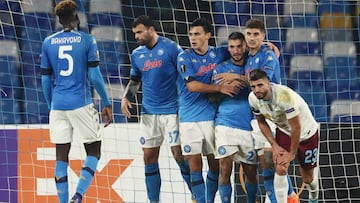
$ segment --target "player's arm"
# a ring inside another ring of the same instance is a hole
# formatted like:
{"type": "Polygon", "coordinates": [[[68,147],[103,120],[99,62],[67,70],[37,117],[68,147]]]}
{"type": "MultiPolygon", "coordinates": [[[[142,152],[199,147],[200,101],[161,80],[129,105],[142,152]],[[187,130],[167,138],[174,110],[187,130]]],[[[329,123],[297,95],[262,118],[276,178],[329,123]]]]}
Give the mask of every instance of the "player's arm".
{"type": "Polygon", "coordinates": [[[227,95],[232,97],[237,94],[238,94],[239,90],[239,85],[234,85],[225,83],[225,84],[218,85],[210,84],[206,84],[198,81],[194,78],[190,77],[185,81],[187,88],[190,92],[209,93],[215,93],[219,92],[227,95]]]}
{"type": "Polygon", "coordinates": [[[295,157],[295,155],[297,151],[299,145],[300,139],[301,127],[300,120],[299,116],[296,116],[288,120],[288,122],[290,126],[291,143],[290,152],[289,152],[293,160],[295,157]]]}
{"type": "Polygon", "coordinates": [[[48,106],[48,109],[51,109],[52,93],[52,89],[53,89],[52,85],[51,76],[53,72],[52,69],[41,67],[41,80],[44,97],[46,102],[48,106]]]}
{"type": "Polygon", "coordinates": [[[112,108],[108,95],[106,91],[105,84],[101,74],[99,66],[99,62],[88,62],[88,72],[89,78],[95,89],[101,98],[105,106],[101,114],[101,117],[103,121],[104,121],[106,117],[106,122],[105,127],[107,127],[111,123],[113,118],[112,113],[112,108]]]}
{"type": "Polygon", "coordinates": [[[52,74],[53,76],[53,69],[51,68],[51,64],[47,55],[47,49],[46,42],[48,39],[46,38],[43,43],[42,45],[41,58],[41,63],[40,67],[41,79],[42,87],[45,100],[48,106],[49,111],[51,109],[52,95],[53,85],[51,79],[52,74]]]}
{"type": "Polygon", "coordinates": [[[259,127],[262,133],[272,146],[277,146],[277,143],[275,139],[272,134],[271,128],[270,127],[266,121],[264,116],[261,114],[257,115],[256,114],[256,118],[258,122],[259,127]]]}
{"type": "Polygon", "coordinates": [[[278,47],[274,44],[273,43],[268,41],[269,42],[265,42],[263,43],[269,47],[269,48],[273,50],[277,58],[281,57],[280,56],[280,51],[278,47]]]}
{"type": "Polygon", "coordinates": [[[131,113],[129,109],[133,108],[132,107],[132,105],[130,101],[133,97],[134,98],[140,86],[140,79],[138,79],[131,77],[125,89],[121,104],[121,109],[123,114],[129,118],[131,117],[131,113]]]}

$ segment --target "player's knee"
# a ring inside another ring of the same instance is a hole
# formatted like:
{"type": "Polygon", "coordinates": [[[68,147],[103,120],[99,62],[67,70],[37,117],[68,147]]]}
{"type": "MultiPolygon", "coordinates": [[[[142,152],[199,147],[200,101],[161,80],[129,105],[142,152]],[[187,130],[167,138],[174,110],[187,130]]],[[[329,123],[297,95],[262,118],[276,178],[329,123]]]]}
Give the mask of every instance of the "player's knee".
{"type": "Polygon", "coordinates": [[[179,146],[173,146],[175,147],[171,147],[171,150],[174,158],[176,162],[183,162],[184,160],[184,156],[182,154],[181,147],[179,146]]]}
{"type": "Polygon", "coordinates": [[[232,169],[232,167],[227,164],[220,164],[220,175],[225,177],[229,177],[231,173],[232,169]]]}

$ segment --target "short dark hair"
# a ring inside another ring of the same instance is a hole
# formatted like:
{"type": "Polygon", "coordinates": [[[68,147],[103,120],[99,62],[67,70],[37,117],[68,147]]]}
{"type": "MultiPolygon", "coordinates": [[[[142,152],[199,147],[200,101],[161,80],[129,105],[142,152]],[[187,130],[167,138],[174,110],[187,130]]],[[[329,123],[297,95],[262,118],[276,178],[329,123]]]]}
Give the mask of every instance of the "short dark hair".
{"type": "Polygon", "coordinates": [[[155,29],[155,23],[148,17],[150,16],[142,15],[140,16],[139,16],[134,20],[132,24],[132,28],[134,28],[141,24],[145,25],[144,26],[149,28],[150,27],[154,27],[155,29]]]}
{"type": "Polygon", "coordinates": [[[251,29],[259,29],[260,31],[265,33],[265,26],[263,22],[263,21],[260,20],[255,18],[251,18],[253,19],[249,19],[246,23],[246,28],[251,29]]]}
{"type": "Polygon", "coordinates": [[[75,16],[76,8],[77,10],[77,5],[74,1],[70,0],[64,0],[57,4],[55,8],[55,14],[62,20],[60,21],[66,22],[70,22],[73,18],[75,16]]]}
{"type": "Polygon", "coordinates": [[[264,70],[260,69],[255,69],[251,71],[250,72],[248,77],[249,81],[255,81],[261,79],[266,79],[270,80],[267,74],[264,70]]]}
{"type": "Polygon", "coordinates": [[[228,40],[240,40],[245,41],[245,37],[243,33],[239,32],[233,32],[228,36],[228,40]]]}
{"type": "Polygon", "coordinates": [[[198,26],[202,26],[205,32],[206,33],[210,33],[208,32],[212,33],[212,28],[213,30],[211,22],[207,19],[202,17],[203,18],[198,18],[193,21],[190,26],[190,28],[193,27],[198,26]]]}

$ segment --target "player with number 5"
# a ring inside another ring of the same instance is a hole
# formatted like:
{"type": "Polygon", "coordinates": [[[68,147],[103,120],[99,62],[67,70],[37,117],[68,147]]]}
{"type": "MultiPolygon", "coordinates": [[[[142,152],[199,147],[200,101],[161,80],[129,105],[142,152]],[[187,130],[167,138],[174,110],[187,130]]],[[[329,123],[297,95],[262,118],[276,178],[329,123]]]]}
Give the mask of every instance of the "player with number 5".
{"type": "Polygon", "coordinates": [[[71,0],[60,1],[55,8],[55,12],[64,29],[44,39],[42,47],[41,62],[42,86],[44,93],[45,99],[50,110],[49,123],[51,142],[56,144],[56,155],[55,182],[59,200],[60,203],[69,203],[68,186],[68,178],[69,152],[74,135],[81,136],[87,155],[80,173],[80,176],[76,191],[70,202],[75,203],[81,203],[82,197],[89,187],[96,171],[97,165],[100,157],[102,134],[98,113],[93,104],[90,86],[90,81],[100,96],[105,107],[102,112],[102,119],[107,119],[105,127],[111,123],[112,119],[112,108],[106,91],[104,82],[99,67],[99,54],[96,42],[94,37],[86,33],[77,30],[80,22],[76,12],[77,4],[71,0]],[[56,80],[52,83],[51,76],[53,75],[56,80]]]}
{"type": "MultiPolygon", "coordinates": [[[[274,185],[283,185],[288,186],[287,176],[289,164],[297,155],[300,165],[300,171],[303,181],[306,185],[309,191],[309,203],[318,203],[318,178],[316,173],[314,173],[314,169],[317,165],[318,141],[319,143],[318,125],[313,116],[308,106],[301,96],[291,89],[283,85],[271,83],[269,78],[266,72],[260,69],[254,69],[249,74],[249,81],[252,92],[250,94],[248,99],[253,112],[256,116],[261,131],[271,145],[273,150],[273,159],[275,166],[275,172],[274,185]],[[265,119],[271,120],[276,126],[276,132],[274,138],[268,124],[265,119]]],[[[275,193],[278,203],[286,203],[288,188],[283,188],[275,187],[275,193]]]]}

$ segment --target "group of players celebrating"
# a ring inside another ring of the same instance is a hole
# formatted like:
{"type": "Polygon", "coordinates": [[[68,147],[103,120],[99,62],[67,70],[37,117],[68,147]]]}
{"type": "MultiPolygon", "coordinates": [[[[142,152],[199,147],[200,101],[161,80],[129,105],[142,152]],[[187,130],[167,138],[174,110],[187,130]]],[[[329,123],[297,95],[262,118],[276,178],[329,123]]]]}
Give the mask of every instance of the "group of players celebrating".
{"type": "MultiPolygon", "coordinates": [[[[193,201],[199,203],[212,203],[218,190],[222,203],[231,202],[232,196],[232,189],[230,177],[233,169],[233,162],[241,162],[246,178],[245,185],[248,203],[256,203],[258,188],[257,168],[259,161],[263,172],[267,201],[273,203],[299,202],[299,198],[294,191],[288,173],[288,167],[295,158],[299,160],[301,176],[309,191],[309,202],[313,203],[318,202],[318,178],[314,170],[317,165],[318,137],[318,126],[306,103],[296,92],[281,84],[278,48],[271,44],[264,44],[265,34],[265,26],[260,20],[250,19],[246,24],[245,33],[233,32],[228,37],[227,46],[214,47],[209,45],[212,28],[211,22],[204,18],[198,18],[190,23],[188,34],[191,47],[183,50],[175,41],[157,34],[153,20],[143,15],[136,18],[132,25],[132,31],[139,46],[131,52],[131,64],[130,79],[121,103],[121,110],[127,117],[131,117],[132,100],[141,85],[142,89],[142,111],[140,123],[140,142],[142,146],[145,166],[145,180],[148,197],[151,203],[160,202],[161,177],[158,162],[160,147],[165,140],[170,145],[172,154],[191,193],[193,201]],[[203,156],[207,157],[208,169],[205,181],[203,175],[203,156]]],[[[76,191],[70,202],[79,203],[87,190],[95,173],[100,154],[102,136],[100,123],[92,103],[90,88],[90,80],[106,105],[101,116],[107,121],[106,126],[112,122],[112,109],[98,65],[100,60],[95,38],[77,29],[80,23],[76,11],[76,4],[71,0],[63,0],[55,8],[55,12],[63,26],[62,30],[46,38],[43,43],[41,63],[42,82],[45,97],[50,109],[50,131],[51,141],[56,144],[56,155],[55,180],[60,203],[67,203],[69,199],[67,178],[68,156],[72,140],[73,132],[81,132],[87,155],[76,191]],[[80,40],[62,40],[63,43],[51,43],[56,38],[75,38],[80,40]],[[55,83],[50,79],[55,75],[55,83]]]]}

